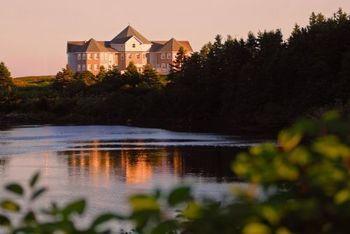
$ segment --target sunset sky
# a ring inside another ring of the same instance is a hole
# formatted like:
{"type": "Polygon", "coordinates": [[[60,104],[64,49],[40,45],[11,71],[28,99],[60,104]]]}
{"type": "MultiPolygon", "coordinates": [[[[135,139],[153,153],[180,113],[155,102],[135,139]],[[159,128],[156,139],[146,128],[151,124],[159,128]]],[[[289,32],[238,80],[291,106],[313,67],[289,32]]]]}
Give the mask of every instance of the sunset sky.
{"type": "Polygon", "coordinates": [[[173,37],[177,39],[186,39],[191,42],[195,50],[199,50],[202,45],[211,40],[218,34],[225,36],[229,34],[235,37],[244,37],[250,31],[256,32],[260,30],[281,28],[285,36],[289,34],[295,23],[305,25],[311,12],[321,12],[329,16],[341,6],[345,11],[350,12],[350,0],[179,0],[175,1],[153,0],[143,1],[95,0],[1,0],[0,15],[0,61],[4,61],[9,66],[13,76],[41,75],[54,74],[66,64],[66,40],[87,40],[92,37],[98,40],[110,40],[130,23],[135,28],[150,40],[164,40],[173,37]]]}

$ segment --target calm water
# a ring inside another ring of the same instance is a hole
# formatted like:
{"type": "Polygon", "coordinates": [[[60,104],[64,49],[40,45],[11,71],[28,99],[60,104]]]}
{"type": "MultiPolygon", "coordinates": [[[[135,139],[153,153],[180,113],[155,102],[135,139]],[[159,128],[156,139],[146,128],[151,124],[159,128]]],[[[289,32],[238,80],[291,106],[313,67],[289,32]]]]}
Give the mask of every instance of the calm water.
{"type": "Polygon", "coordinates": [[[14,180],[22,182],[27,181],[34,171],[41,170],[42,174],[42,184],[49,186],[50,192],[44,199],[49,200],[65,201],[80,197],[86,197],[89,202],[89,215],[104,211],[127,211],[127,197],[131,194],[151,191],[157,187],[166,190],[179,183],[185,183],[194,186],[196,195],[220,199],[228,190],[229,184],[238,184],[229,169],[230,163],[237,152],[257,142],[253,140],[242,139],[238,137],[209,134],[180,133],[157,129],[150,129],[120,126],[33,126],[29,127],[17,127],[0,130],[0,179],[2,183],[14,180]]]}

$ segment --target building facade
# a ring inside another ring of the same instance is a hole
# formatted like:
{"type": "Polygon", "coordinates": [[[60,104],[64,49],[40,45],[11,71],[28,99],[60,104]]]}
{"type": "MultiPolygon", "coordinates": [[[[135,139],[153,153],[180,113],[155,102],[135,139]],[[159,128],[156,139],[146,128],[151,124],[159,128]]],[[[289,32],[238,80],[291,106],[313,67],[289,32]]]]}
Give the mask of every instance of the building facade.
{"type": "Polygon", "coordinates": [[[96,75],[99,73],[100,67],[104,67],[106,70],[116,66],[123,73],[130,62],[134,63],[141,73],[146,64],[150,64],[160,74],[164,75],[169,74],[171,65],[175,60],[177,53],[182,46],[187,56],[189,56],[193,51],[189,41],[179,41],[173,38],[167,41],[150,41],[129,25],[126,28],[110,41],[96,41],[94,38],[87,41],[69,41],[67,44],[68,65],[73,71],[78,72],[89,71],[96,75]]]}

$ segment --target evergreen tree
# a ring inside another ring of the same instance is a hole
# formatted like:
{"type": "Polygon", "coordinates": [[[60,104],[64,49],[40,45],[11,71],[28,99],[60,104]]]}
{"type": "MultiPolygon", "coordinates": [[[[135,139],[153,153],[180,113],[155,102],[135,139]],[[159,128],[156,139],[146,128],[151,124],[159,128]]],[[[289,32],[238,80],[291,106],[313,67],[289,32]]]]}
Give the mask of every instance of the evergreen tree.
{"type": "Polygon", "coordinates": [[[141,81],[140,77],[141,75],[138,70],[134,63],[132,62],[130,62],[126,69],[126,71],[123,75],[127,82],[127,84],[128,84],[135,88],[140,82],[141,81]]]}
{"type": "Polygon", "coordinates": [[[161,85],[159,78],[159,76],[155,69],[153,68],[151,64],[147,64],[146,66],[145,64],[142,75],[142,80],[150,87],[159,88],[161,85]]]}
{"type": "Polygon", "coordinates": [[[184,63],[186,58],[185,49],[182,47],[180,47],[176,55],[175,60],[173,64],[171,64],[171,71],[169,72],[174,73],[180,72],[182,67],[184,63]]]}

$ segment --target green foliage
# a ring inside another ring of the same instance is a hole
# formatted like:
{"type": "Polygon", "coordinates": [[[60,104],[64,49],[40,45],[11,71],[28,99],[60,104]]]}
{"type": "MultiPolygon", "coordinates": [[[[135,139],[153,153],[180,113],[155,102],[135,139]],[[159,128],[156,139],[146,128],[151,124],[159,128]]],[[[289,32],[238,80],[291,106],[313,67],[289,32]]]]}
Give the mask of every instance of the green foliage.
{"type": "Polygon", "coordinates": [[[0,104],[4,101],[6,101],[11,93],[13,84],[10,71],[8,69],[2,61],[0,64],[0,104]]]}

